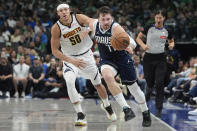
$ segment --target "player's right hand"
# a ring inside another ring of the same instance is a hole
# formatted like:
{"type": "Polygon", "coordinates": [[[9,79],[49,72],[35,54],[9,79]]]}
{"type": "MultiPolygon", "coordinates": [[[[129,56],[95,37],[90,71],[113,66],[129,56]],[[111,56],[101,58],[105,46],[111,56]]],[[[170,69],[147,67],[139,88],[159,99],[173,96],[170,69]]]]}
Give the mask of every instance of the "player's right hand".
{"type": "Polygon", "coordinates": [[[71,63],[80,69],[82,69],[86,67],[86,63],[82,60],[84,59],[72,59],[71,63]]]}

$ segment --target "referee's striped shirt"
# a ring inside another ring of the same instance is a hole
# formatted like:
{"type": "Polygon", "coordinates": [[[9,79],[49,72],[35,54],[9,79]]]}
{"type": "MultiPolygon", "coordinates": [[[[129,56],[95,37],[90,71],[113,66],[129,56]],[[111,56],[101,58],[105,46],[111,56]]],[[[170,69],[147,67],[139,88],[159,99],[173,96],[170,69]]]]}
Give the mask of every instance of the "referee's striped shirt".
{"type": "Polygon", "coordinates": [[[148,51],[147,49],[146,51],[147,53],[156,54],[164,53],[165,48],[166,40],[172,39],[172,34],[168,29],[164,27],[162,28],[158,28],[153,24],[154,25],[150,25],[145,27],[144,28],[141,32],[145,35],[146,35],[146,43],[149,47],[148,51]]]}

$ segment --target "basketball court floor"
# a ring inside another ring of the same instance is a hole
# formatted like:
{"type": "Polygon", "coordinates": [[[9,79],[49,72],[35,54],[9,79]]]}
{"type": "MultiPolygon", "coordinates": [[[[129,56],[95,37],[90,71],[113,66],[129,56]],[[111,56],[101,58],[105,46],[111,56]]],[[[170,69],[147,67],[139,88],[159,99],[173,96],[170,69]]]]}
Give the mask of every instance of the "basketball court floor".
{"type": "Polygon", "coordinates": [[[0,99],[0,131],[173,131],[175,130],[164,122],[152,115],[152,127],[142,127],[142,115],[138,106],[132,101],[128,101],[129,104],[133,109],[136,115],[135,118],[127,122],[124,121],[124,114],[121,110],[119,106],[115,101],[111,100],[112,106],[118,117],[118,120],[115,122],[110,122],[107,118],[105,112],[101,110],[100,105],[100,101],[96,99],[87,99],[83,100],[82,105],[83,109],[86,113],[88,125],[84,127],[75,127],[73,123],[76,118],[75,112],[69,100],[67,99],[47,99],[43,100],[39,99],[17,99],[12,98],[8,99],[0,99]]]}

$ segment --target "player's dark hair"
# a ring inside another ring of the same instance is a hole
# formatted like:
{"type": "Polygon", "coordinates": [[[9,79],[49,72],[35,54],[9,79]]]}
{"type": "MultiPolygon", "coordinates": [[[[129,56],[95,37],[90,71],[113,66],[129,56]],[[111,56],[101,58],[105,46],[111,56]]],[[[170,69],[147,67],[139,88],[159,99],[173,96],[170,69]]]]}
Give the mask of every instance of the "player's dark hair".
{"type": "Polygon", "coordinates": [[[99,8],[97,13],[99,17],[100,14],[112,14],[112,13],[111,9],[107,6],[103,6],[99,8]]]}

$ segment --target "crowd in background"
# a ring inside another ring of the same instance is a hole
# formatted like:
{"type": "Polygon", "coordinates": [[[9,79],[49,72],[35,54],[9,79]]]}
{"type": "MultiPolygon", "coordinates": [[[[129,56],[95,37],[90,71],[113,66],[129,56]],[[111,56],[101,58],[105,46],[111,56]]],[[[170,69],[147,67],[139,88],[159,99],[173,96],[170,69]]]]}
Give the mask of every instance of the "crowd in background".
{"type": "MultiPolygon", "coordinates": [[[[1,57],[0,66],[0,94],[3,98],[12,97],[35,97],[46,98],[50,97],[55,98],[67,97],[66,84],[62,75],[62,61],[57,60],[51,55],[50,42],[50,30],[52,25],[56,22],[58,18],[56,14],[56,1],[50,0],[45,1],[41,0],[33,0],[30,2],[27,0],[0,0],[0,53],[1,57]]],[[[91,17],[96,17],[96,12],[99,7],[103,5],[108,5],[113,11],[115,18],[115,20],[125,27],[126,31],[135,39],[136,35],[142,30],[145,25],[150,24],[154,22],[154,14],[152,13],[152,9],[165,9],[167,13],[166,16],[165,25],[174,31],[175,42],[183,41],[196,41],[197,31],[197,1],[193,0],[162,0],[164,1],[148,0],[145,1],[141,0],[134,1],[128,0],[115,0],[111,1],[107,0],[100,0],[96,1],[92,0],[67,0],[66,2],[71,5],[74,12],[82,12],[91,17]]],[[[166,73],[165,92],[170,102],[188,102],[192,104],[196,102],[192,99],[197,97],[197,84],[196,80],[197,70],[197,58],[191,58],[188,62],[181,60],[181,56],[178,50],[173,48],[166,51],[166,57],[168,66],[168,70],[166,73]]],[[[132,55],[136,69],[138,79],[138,83],[143,91],[146,92],[146,82],[144,78],[142,63],[144,52],[139,46],[134,51],[132,55]]],[[[77,78],[76,85],[79,92],[85,97],[95,96],[97,95],[90,81],[82,78],[77,78]]],[[[93,49],[96,62],[99,67],[99,54],[95,45],[93,49]]],[[[123,85],[120,85],[124,91],[125,97],[129,98],[126,89],[123,85]]]]}

